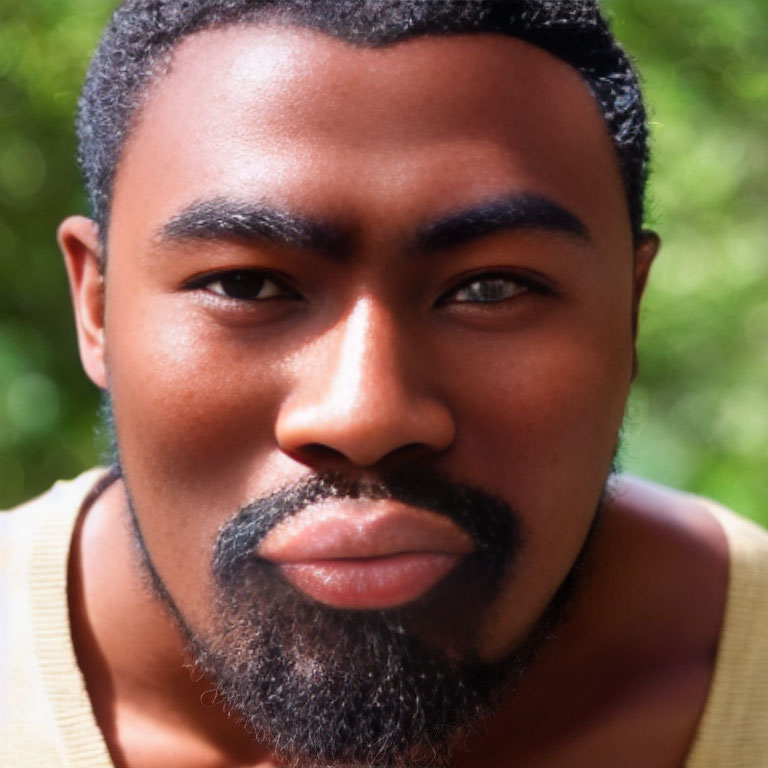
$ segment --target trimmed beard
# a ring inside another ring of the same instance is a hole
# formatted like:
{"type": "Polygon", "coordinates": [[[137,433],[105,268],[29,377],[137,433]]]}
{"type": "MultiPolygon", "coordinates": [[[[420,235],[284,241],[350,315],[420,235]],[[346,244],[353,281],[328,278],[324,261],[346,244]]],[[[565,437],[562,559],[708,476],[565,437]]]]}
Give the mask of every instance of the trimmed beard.
{"type": "MultiPolygon", "coordinates": [[[[155,592],[179,625],[194,665],[210,679],[231,715],[289,766],[305,768],[447,768],[453,756],[513,692],[562,619],[584,571],[600,515],[601,503],[579,556],[547,608],[522,641],[500,660],[487,662],[477,657],[477,628],[513,567],[522,539],[517,514],[503,501],[475,488],[454,483],[432,472],[411,469],[363,482],[336,475],[318,475],[257,500],[238,511],[220,530],[213,552],[212,569],[216,595],[209,629],[196,631],[185,619],[155,568],[142,534],[127,481],[130,517],[141,564],[155,592]],[[336,498],[391,499],[449,517],[472,537],[477,549],[430,591],[414,602],[388,610],[341,610],[314,601],[285,580],[276,566],[253,555],[262,539],[282,520],[330,497],[336,498]]],[[[108,420],[105,429],[114,434],[108,420]]],[[[118,461],[117,470],[125,478],[118,461]]]]}

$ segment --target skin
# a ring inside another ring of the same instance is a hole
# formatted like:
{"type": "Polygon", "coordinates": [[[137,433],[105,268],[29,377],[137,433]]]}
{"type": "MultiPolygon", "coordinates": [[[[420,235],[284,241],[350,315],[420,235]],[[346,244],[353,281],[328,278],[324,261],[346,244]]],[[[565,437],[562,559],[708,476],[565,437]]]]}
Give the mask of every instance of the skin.
{"type": "MultiPolygon", "coordinates": [[[[245,502],[319,470],[363,476],[412,461],[501,496],[519,512],[525,538],[518,562],[477,627],[477,653],[494,660],[519,641],[540,615],[581,550],[608,473],[634,369],[637,311],[658,239],[649,234],[634,248],[617,160],[596,103],[577,73],[542,50],[496,35],[417,40],[381,50],[355,47],[309,31],[271,28],[229,29],[200,33],[179,44],[169,70],[156,78],[117,170],[104,277],[95,224],[81,217],[68,218],[58,233],[70,275],[83,365],[94,383],[112,392],[121,455],[148,551],[177,606],[193,629],[210,627],[212,547],[218,528],[245,502]],[[222,199],[313,219],[335,233],[330,250],[262,239],[169,237],[167,224],[194,203],[222,199]],[[544,197],[582,222],[583,236],[555,226],[515,226],[426,251],[417,236],[435,222],[493,201],[522,195],[544,197]],[[220,296],[223,270],[266,270],[277,279],[258,302],[220,296]],[[477,302],[465,291],[473,279],[503,276],[501,301],[477,302]]],[[[706,696],[724,602],[728,562],[722,531],[696,501],[624,479],[607,505],[588,580],[558,636],[521,688],[456,765],[675,766],[682,762],[706,696]]],[[[126,521],[125,487],[118,481],[84,515],[73,542],[70,583],[74,641],[100,724],[117,765],[270,766],[279,764],[215,706],[200,706],[209,682],[190,680],[179,634],[164,608],[146,591],[126,521]]]]}

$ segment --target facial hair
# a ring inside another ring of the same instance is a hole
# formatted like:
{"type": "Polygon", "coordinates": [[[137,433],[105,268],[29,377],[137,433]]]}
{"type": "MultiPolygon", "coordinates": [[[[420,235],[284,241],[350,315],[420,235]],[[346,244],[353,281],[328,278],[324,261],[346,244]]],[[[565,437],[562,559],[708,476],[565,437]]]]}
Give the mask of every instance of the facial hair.
{"type": "Polygon", "coordinates": [[[518,515],[506,502],[478,489],[450,481],[430,471],[411,469],[363,481],[328,474],[316,475],[257,500],[237,511],[219,532],[212,556],[212,573],[216,596],[207,628],[192,628],[176,605],[151,561],[126,482],[133,531],[140,557],[156,593],[170,611],[184,635],[193,662],[211,680],[228,709],[258,741],[269,746],[285,765],[307,768],[420,768],[449,766],[453,755],[511,693],[562,619],[585,562],[587,546],[544,613],[523,640],[501,660],[488,662],[476,656],[477,632],[502,584],[507,582],[523,539],[518,515]],[[433,589],[412,603],[391,610],[341,610],[315,602],[284,580],[278,567],[254,555],[261,541],[276,525],[304,509],[329,499],[390,499],[448,517],[472,537],[476,549],[433,589]]]}
{"type": "Polygon", "coordinates": [[[266,744],[288,765],[305,768],[349,767],[411,768],[448,766],[456,749],[482,725],[525,674],[563,616],[580,570],[575,567],[528,636],[503,658],[491,663],[476,657],[476,628],[511,569],[521,541],[515,514],[506,503],[468,486],[451,483],[434,474],[409,472],[363,485],[334,475],[319,475],[245,506],[221,529],[214,550],[212,569],[217,595],[210,628],[195,631],[186,621],[152,565],[133,510],[134,531],[156,591],[170,609],[185,636],[192,660],[212,682],[230,712],[261,742],[266,744]],[[380,611],[340,610],[318,603],[288,584],[276,566],[253,555],[260,541],[279,522],[324,498],[389,498],[447,515],[472,536],[477,548],[448,577],[420,599],[399,608],[380,611]]]}

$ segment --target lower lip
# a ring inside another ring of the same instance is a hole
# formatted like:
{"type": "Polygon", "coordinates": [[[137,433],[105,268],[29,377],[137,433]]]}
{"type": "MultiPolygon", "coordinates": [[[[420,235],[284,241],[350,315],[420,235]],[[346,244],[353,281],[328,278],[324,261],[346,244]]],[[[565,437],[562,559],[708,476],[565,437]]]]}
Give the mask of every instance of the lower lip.
{"type": "Polygon", "coordinates": [[[391,556],[360,559],[315,560],[297,563],[278,564],[284,576],[292,585],[311,598],[332,607],[348,609],[371,610],[392,608],[413,601],[424,594],[452,570],[461,559],[460,555],[440,553],[405,553],[391,556]]]}

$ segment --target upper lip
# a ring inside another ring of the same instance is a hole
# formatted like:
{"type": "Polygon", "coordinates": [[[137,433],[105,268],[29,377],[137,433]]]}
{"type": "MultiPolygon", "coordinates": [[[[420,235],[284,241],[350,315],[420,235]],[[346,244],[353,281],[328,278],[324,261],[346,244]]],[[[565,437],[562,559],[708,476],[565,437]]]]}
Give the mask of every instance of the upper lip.
{"type": "Polygon", "coordinates": [[[261,557],[278,564],[284,564],[337,559],[369,559],[407,553],[437,553],[463,555],[470,553],[475,547],[469,534],[443,515],[390,500],[331,499],[311,506],[279,523],[263,539],[257,553],[261,557]]]}

